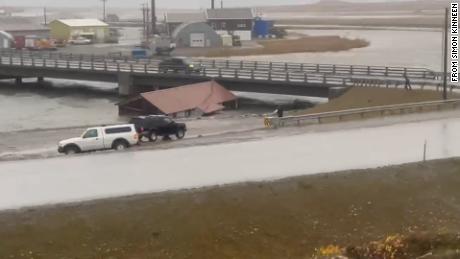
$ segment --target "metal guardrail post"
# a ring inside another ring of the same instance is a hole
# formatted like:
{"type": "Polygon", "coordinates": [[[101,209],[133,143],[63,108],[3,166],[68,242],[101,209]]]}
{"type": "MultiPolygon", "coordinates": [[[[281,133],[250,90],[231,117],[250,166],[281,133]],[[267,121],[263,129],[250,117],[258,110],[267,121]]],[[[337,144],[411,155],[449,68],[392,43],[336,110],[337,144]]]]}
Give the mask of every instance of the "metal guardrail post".
{"type": "Polygon", "coordinates": [[[304,82],[307,83],[308,83],[308,77],[307,73],[304,73],[304,82]]]}
{"type": "Polygon", "coordinates": [[[251,69],[251,79],[254,79],[255,78],[254,73],[254,69],[251,69]]]}
{"type": "Polygon", "coordinates": [[[371,73],[371,68],[369,65],[367,68],[367,74],[370,75],[371,73]]]}
{"type": "Polygon", "coordinates": [[[318,63],[316,66],[316,72],[319,73],[320,71],[320,66],[318,63]]]}
{"type": "Polygon", "coordinates": [[[272,72],[270,69],[268,72],[268,80],[271,81],[272,79],[272,72]]]}
{"type": "Polygon", "coordinates": [[[336,74],[336,66],[334,63],[333,68],[333,69],[332,73],[335,74],[336,74]]]}
{"type": "Polygon", "coordinates": [[[222,77],[222,71],[220,67],[218,70],[218,75],[221,79],[222,77]]]}
{"type": "Polygon", "coordinates": [[[269,63],[269,68],[271,72],[273,65],[271,61],[269,63]]]}
{"type": "Polygon", "coordinates": [[[325,73],[323,76],[323,84],[327,84],[327,80],[326,75],[325,73]]]}
{"type": "Polygon", "coordinates": [[[226,68],[229,68],[229,60],[226,60],[226,68]]]}
{"type": "Polygon", "coordinates": [[[389,68],[387,67],[385,67],[385,76],[388,76],[389,72],[389,68]]]}
{"type": "Polygon", "coordinates": [[[241,60],[240,63],[240,69],[243,69],[244,65],[243,60],[241,60]]]}
{"type": "Polygon", "coordinates": [[[234,71],[234,78],[237,78],[235,79],[239,78],[238,69],[235,68],[234,71]]]}

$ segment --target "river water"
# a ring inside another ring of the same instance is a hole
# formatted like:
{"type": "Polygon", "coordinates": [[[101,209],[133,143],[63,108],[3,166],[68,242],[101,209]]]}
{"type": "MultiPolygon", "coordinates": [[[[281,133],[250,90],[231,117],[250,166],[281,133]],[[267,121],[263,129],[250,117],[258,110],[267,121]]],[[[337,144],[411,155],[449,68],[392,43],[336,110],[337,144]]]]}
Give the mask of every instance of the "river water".
{"type": "MultiPolygon", "coordinates": [[[[18,87],[10,83],[0,84],[0,132],[41,128],[52,128],[79,125],[92,125],[119,121],[116,104],[118,100],[114,95],[108,96],[95,93],[90,90],[105,91],[114,91],[117,85],[113,84],[81,81],[53,80],[49,84],[60,89],[56,94],[51,91],[32,91],[28,88],[17,91],[18,87]],[[71,88],[67,92],[63,90],[71,88]]],[[[441,32],[425,30],[418,31],[410,30],[406,31],[384,30],[296,30],[292,32],[310,35],[339,35],[344,37],[365,39],[371,43],[368,47],[349,51],[318,53],[302,53],[261,56],[234,57],[234,59],[285,61],[295,62],[344,64],[424,67],[439,71],[441,67],[441,32]]],[[[123,31],[126,39],[122,39],[121,43],[126,44],[134,42],[133,35],[139,35],[138,29],[123,31]]],[[[269,95],[251,96],[269,100],[288,100],[293,99],[269,95]]]]}

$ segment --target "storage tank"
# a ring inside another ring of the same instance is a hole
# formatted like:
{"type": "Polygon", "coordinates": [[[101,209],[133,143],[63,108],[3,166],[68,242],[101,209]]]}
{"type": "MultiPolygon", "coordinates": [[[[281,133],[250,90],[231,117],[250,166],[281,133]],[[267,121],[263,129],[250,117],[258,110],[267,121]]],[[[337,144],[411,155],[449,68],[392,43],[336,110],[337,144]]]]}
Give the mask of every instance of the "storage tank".
{"type": "Polygon", "coordinates": [[[232,35],[224,34],[221,35],[221,36],[224,48],[225,47],[232,47],[233,45],[233,39],[232,35]]]}
{"type": "Polygon", "coordinates": [[[270,31],[273,26],[274,22],[270,20],[264,20],[259,18],[255,20],[254,28],[253,32],[255,37],[260,38],[268,38],[270,34],[270,31]]]}

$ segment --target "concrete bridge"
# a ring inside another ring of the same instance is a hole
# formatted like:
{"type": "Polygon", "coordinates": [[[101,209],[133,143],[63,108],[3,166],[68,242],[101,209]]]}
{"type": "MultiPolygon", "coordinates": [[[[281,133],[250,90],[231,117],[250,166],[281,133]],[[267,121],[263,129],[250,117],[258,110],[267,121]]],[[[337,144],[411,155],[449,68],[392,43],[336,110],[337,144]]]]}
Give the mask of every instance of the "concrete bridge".
{"type": "Polygon", "coordinates": [[[200,82],[210,80],[216,80],[231,91],[250,92],[305,96],[320,97],[328,97],[338,90],[353,86],[362,86],[368,83],[389,87],[404,85],[406,76],[411,79],[411,85],[430,86],[441,86],[440,74],[424,68],[386,67],[380,66],[363,66],[320,64],[273,62],[198,59],[192,60],[196,65],[204,68],[198,73],[163,73],[159,71],[159,59],[152,59],[136,60],[120,56],[109,56],[77,55],[47,52],[0,52],[0,78],[15,78],[18,84],[24,78],[36,77],[39,81],[45,78],[55,78],[110,82],[119,83],[119,95],[132,95],[140,92],[173,87],[185,84],[200,82]]]}

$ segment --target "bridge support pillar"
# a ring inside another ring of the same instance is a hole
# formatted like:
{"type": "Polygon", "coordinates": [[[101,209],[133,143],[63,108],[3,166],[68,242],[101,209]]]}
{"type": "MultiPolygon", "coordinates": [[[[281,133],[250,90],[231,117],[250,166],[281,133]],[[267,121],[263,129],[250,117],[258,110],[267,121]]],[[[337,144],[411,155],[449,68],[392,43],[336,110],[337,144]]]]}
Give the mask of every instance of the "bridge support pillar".
{"type": "Polygon", "coordinates": [[[118,74],[118,87],[119,95],[124,96],[128,96],[134,93],[133,79],[130,73],[129,73],[122,72],[118,74]]]}
{"type": "Polygon", "coordinates": [[[21,85],[23,83],[22,78],[23,77],[17,77],[15,78],[15,82],[17,85],[21,85]]]}
{"type": "Polygon", "coordinates": [[[38,85],[42,85],[44,82],[44,77],[38,77],[37,80],[38,85]]]}

